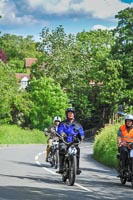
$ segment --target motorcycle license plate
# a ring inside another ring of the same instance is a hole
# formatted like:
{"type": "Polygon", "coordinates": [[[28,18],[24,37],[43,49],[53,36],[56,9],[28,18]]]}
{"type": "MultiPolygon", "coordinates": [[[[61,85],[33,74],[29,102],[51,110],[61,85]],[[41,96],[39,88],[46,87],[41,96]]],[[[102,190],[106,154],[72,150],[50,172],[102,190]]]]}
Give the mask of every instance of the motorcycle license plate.
{"type": "Polygon", "coordinates": [[[133,149],[131,149],[130,152],[130,157],[133,157],[133,149]]]}

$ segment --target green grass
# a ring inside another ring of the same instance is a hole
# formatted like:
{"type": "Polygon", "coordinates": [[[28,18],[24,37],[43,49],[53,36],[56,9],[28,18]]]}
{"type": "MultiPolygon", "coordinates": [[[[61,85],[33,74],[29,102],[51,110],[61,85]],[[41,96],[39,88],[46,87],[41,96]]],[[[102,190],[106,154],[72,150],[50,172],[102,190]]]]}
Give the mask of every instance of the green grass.
{"type": "Polygon", "coordinates": [[[23,129],[15,125],[1,125],[0,128],[0,144],[42,144],[46,143],[47,138],[45,136],[43,132],[44,131],[35,130],[37,129],[31,130],[27,129],[23,129]]]}
{"type": "Polygon", "coordinates": [[[105,165],[110,167],[117,168],[118,162],[117,158],[116,156],[118,152],[117,151],[117,132],[119,128],[120,124],[115,124],[117,125],[110,125],[102,129],[101,130],[95,137],[93,148],[93,153],[94,151],[93,157],[98,161],[105,165]]]}

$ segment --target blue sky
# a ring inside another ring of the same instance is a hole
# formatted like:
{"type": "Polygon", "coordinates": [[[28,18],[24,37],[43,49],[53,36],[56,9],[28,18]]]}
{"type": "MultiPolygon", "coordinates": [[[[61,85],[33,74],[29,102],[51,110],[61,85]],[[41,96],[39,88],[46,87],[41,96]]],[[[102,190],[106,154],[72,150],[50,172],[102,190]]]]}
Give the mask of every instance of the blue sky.
{"type": "Polygon", "coordinates": [[[75,34],[84,30],[86,31],[98,29],[98,28],[105,29],[111,29],[117,26],[117,21],[114,16],[120,11],[128,7],[133,7],[133,0],[0,0],[0,15],[3,17],[0,20],[0,30],[3,34],[8,33],[10,34],[21,35],[25,37],[28,35],[34,36],[34,39],[37,40],[39,39],[39,34],[45,26],[51,30],[55,29],[57,26],[61,25],[64,27],[64,31],[68,34],[70,33],[75,34]]]}

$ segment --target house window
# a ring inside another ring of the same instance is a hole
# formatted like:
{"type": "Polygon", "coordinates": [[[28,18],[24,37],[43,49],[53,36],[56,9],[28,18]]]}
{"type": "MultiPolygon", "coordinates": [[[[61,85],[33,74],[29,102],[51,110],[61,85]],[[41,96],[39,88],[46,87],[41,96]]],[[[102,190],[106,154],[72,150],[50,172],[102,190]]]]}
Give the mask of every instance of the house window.
{"type": "Polygon", "coordinates": [[[21,81],[21,88],[25,88],[24,89],[28,86],[28,78],[27,77],[23,77],[21,81]]]}

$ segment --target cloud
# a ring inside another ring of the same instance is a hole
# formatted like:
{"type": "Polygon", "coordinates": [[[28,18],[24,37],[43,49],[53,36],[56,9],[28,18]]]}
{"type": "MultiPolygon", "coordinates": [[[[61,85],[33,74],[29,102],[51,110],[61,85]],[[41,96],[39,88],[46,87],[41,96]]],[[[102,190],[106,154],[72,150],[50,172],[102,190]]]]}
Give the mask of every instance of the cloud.
{"type": "Polygon", "coordinates": [[[22,25],[24,24],[30,26],[28,25],[37,24],[41,24],[39,23],[46,25],[48,24],[48,21],[44,20],[39,20],[39,21],[32,15],[24,15],[20,16],[16,6],[14,2],[10,2],[7,0],[0,0],[0,11],[2,18],[0,19],[0,23],[6,25],[22,25]]]}
{"type": "Polygon", "coordinates": [[[17,27],[22,25],[27,26],[38,25],[42,27],[44,26],[48,26],[51,22],[52,20],[59,19],[65,19],[62,17],[67,17],[72,18],[75,22],[82,18],[82,20],[85,16],[87,19],[105,19],[114,20],[114,16],[118,13],[118,11],[125,9],[126,7],[130,7],[133,6],[133,4],[131,4],[125,3],[119,0],[64,0],[23,0],[19,1],[13,0],[0,0],[0,14],[2,17],[2,19],[0,19],[0,24],[7,27],[12,26],[16,26],[17,29],[17,27]],[[52,19],[51,21],[49,20],[52,19]]]}
{"type": "Polygon", "coordinates": [[[95,25],[90,29],[93,30],[99,30],[97,29],[106,30],[112,30],[116,28],[115,26],[109,27],[104,26],[99,24],[95,25]]]}
{"type": "Polygon", "coordinates": [[[91,16],[95,18],[105,19],[106,18],[114,18],[115,14],[119,13],[117,12],[124,9],[127,7],[131,7],[133,5],[131,4],[125,3],[119,0],[76,0],[48,0],[50,1],[44,0],[36,0],[38,1],[30,0],[25,0],[31,8],[31,9],[35,10],[39,8],[43,13],[61,15],[67,15],[74,14],[72,15],[79,13],[81,17],[81,13],[83,16],[86,15],[91,16]]]}

